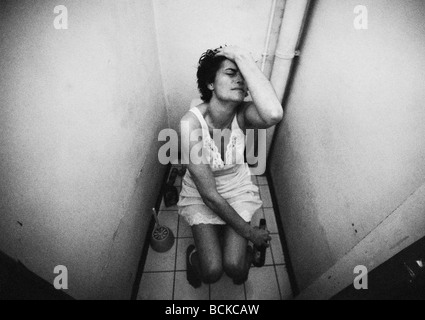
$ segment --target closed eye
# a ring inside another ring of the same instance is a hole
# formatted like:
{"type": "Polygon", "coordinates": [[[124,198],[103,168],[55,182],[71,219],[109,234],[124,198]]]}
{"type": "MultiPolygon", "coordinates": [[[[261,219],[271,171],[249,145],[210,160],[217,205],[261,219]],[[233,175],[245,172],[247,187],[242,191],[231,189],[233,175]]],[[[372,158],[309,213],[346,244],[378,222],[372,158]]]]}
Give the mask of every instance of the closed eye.
{"type": "Polygon", "coordinates": [[[225,70],[225,73],[228,75],[235,75],[237,74],[237,70],[230,68],[229,68],[225,70]]]}

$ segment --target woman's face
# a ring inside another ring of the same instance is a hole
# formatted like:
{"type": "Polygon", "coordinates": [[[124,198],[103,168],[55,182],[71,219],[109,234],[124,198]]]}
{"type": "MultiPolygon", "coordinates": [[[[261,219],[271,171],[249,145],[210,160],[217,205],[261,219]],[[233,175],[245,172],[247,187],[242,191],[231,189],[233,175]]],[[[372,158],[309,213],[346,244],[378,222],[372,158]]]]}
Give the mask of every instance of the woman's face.
{"type": "Polygon", "coordinates": [[[215,80],[210,86],[210,90],[213,90],[213,97],[214,95],[220,100],[225,101],[242,102],[247,94],[247,87],[243,78],[236,64],[230,60],[226,59],[222,63],[219,69],[216,74],[215,80]]]}

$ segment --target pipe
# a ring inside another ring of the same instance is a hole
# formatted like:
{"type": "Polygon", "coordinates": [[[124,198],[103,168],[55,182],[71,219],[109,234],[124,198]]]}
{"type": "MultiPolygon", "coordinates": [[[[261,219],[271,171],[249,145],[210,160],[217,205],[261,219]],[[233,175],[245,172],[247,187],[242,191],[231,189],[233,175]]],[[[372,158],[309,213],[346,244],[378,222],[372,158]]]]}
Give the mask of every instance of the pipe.
{"type": "MultiPolygon", "coordinates": [[[[293,59],[295,56],[299,55],[299,51],[296,50],[304,23],[304,19],[306,15],[309,6],[310,0],[287,0],[285,6],[284,13],[276,49],[274,62],[270,80],[273,87],[280,102],[282,102],[289,77],[293,59]]],[[[274,133],[275,127],[273,127],[267,130],[267,154],[269,154],[272,138],[274,133]]]]}
{"type": "Polygon", "coordinates": [[[264,72],[265,65],[267,56],[268,56],[268,52],[270,39],[272,26],[274,18],[277,0],[273,0],[271,11],[269,19],[269,23],[267,33],[264,51],[262,54],[262,60],[261,67],[261,71],[264,72]]]}

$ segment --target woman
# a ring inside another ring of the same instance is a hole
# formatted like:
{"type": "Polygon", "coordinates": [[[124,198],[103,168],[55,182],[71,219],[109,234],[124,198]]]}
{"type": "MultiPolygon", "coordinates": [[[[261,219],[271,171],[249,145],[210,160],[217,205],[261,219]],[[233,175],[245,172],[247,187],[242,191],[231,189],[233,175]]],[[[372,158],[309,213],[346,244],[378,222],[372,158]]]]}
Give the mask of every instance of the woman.
{"type": "Polygon", "coordinates": [[[262,203],[258,195],[258,188],[252,183],[248,165],[235,161],[244,151],[246,129],[263,129],[271,127],[281,121],[283,114],[282,108],[270,83],[256,65],[249,52],[234,46],[227,46],[205,52],[200,59],[197,73],[198,85],[203,103],[193,108],[182,117],[181,124],[181,141],[190,141],[182,146],[183,157],[187,159],[199,141],[191,141],[191,132],[201,132],[203,161],[189,161],[182,185],[179,203],[179,214],[183,216],[191,227],[195,243],[187,248],[187,279],[192,286],[198,287],[203,283],[213,283],[219,280],[224,271],[237,284],[241,284],[247,280],[252,258],[252,248],[248,245],[248,241],[259,247],[267,246],[270,239],[269,232],[249,225],[253,214],[261,207],[262,203]],[[217,138],[217,130],[224,132],[226,128],[232,134],[224,135],[224,144],[221,137],[217,138]],[[252,102],[244,102],[249,90],[252,98],[252,102]]]}

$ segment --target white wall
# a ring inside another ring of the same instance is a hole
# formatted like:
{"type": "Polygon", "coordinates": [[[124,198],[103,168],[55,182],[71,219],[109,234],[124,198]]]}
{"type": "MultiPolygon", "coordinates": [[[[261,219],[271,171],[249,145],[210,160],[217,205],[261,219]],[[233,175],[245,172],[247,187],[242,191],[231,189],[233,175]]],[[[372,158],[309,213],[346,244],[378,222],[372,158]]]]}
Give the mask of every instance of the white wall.
{"type": "MultiPolygon", "coordinates": [[[[403,206],[402,218],[425,233],[425,216],[412,213],[424,212],[423,205],[409,204],[410,211],[403,207],[406,202],[425,182],[425,104],[425,58],[425,3],[421,0],[366,0],[361,3],[368,8],[369,30],[354,30],[353,21],[356,16],[353,11],[358,1],[321,0],[315,2],[288,101],[284,120],[277,130],[277,136],[272,152],[271,171],[280,211],[297,280],[301,290],[305,289],[371,234],[374,233],[374,254],[365,254],[356,263],[362,262],[366,265],[375,266],[416,239],[420,235],[404,234],[402,223],[393,225],[391,231],[380,229],[382,222],[403,206]]],[[[352,275],[354,266],[349,267],[352,275]]]]}
{"type": "Polygon", "coordinates": [[[65,0],[59,2],[68,8],[69,30],[56,30],[53,26],[55,1],[11,1],[0,3],[0,71],[0,250],[22,263],[52,284],[54,277],[53,270],[56,265],[66,265],[69,271],[69,294],[77,298],[129,298],[151,214],[149,209],[154,205],[164,170],[157,160],[157,134],[167,123],[154,25],[152,1],[99,1],[65,0]],[[139,171],[144,165],[144,170],[140,178],[136,179],[139,171]]]}
{"type": "MultiPolygon", "coordinates": [[[[261,55],[264,50],[272,0],[219,0],[215,1],[203,0],[154,0],[154,6],[160,56],[160,61],[171,127],[177,130],[180,119],[189,108],[192,99],[199,98],[196,81],[197,63],[202,53],[211,48],[215,48],[223,44],[243,46],[252,52],[254,58],[259,60],[258,64],[261,65],[261,55]]],[[[280,22],[279,18],[283,13],[284,0],[278,0],[272,32],[269,52],[274,53],[280,22]]],[[[272,55],[267,62],[267,68],[273,59],[272,55]]],[[[266,73],[270,70],[266,69],[266,73]]]]}

